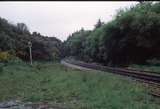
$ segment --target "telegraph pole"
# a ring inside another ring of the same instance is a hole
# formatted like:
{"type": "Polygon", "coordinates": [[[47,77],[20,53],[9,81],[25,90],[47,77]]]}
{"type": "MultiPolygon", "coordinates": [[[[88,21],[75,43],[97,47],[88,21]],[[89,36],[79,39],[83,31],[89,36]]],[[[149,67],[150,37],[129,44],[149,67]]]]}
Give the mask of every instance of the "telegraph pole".
{"type": "Polygon", "coordinates": [[[30,59],[30,63],[32,66],[32,50],[31,46],[32,48],[32,44],[29,40],[28,44],[29,48],[30,59]]]}

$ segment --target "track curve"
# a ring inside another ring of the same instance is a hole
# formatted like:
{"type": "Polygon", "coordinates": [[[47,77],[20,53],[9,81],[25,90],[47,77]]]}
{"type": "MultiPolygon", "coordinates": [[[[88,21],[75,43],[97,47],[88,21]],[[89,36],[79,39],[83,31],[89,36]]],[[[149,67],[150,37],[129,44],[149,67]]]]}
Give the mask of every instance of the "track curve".
{"type": "Polygon", "coordinates": [[[155,90],[152,90],[151,94],[155,96],[160,97],[160,74],[155,74],[152,72],[150,72],[146,71],[148,72],[143,71],[133,70],[128,69],[120,68],[111,67],[98,65],[94,64],[87,63],[80,61],[78,61],[66,59],[64,60],[62,60],[61,63],[66,66],[82,70],[95,70],[106,71],[112,73],[121,75],[131,77],[136,80],[142,82],[146,84],[153,89],[155,90]]]}

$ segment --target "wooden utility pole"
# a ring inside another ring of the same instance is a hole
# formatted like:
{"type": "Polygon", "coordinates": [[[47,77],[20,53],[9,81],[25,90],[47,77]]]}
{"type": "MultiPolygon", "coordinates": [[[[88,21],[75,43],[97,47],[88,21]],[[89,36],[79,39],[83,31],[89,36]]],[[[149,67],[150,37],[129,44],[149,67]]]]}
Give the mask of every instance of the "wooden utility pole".
{"type": "Polygon", "coordinates": [[[29,40],[28,44],[29,48],[30,59],[30,63],[32,66],[32,50],[31,46],[32,48],[32,44],[29,40]]]}

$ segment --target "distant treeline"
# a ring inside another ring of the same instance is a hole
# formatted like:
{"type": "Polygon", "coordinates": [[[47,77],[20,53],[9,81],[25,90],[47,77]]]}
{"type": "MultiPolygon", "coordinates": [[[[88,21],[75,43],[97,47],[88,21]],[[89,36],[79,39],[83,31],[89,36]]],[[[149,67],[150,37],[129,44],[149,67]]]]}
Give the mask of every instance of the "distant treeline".
{"type": "Polygon", "coordinates": [[[39,33],[35,32],[31,33],[30,32],[25,24],[23,23],[12,24],[7,21],[6,19],[0,18],[0,57],[1,57],[0,61],[2,60],[6,60],[6,58],[8,55],[12,55],[13,58],[13,56],[18,57],[24,60],[29,60],[29,53],[28,42],[31,41],[32,43],[32,49],[33,59],[36,60],[52,60],[59,59],[61,56],[62,46],[62,42],[58,39],[54,37],[48,37],[44,36],[39,33]]]}
{"type": "Polygon", "coordinates": [[[66,41],[64,41],[65,55],[66,56],[74,56],[79,59],[89,62],[97,62],[112,66],[115,65],[121,65],[138,64],[142,64],[146,63],[146,61],[154,58],[155,59],[160,59],[160,2],[141,2],[135,6],[129,7],[131,8],[123,9],[119,10],[112,20],[108,23],[104,23],[99,20],[95,27],[92,31],[85,30],[82,28],[81,30],[74,33],[70,35],[66,41]]]}

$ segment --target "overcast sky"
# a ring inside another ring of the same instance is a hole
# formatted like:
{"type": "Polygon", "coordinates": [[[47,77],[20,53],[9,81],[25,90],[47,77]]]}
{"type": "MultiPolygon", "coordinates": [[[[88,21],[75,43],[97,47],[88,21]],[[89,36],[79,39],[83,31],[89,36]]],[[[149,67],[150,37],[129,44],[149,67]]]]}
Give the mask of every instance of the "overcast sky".
{"type": "Polygon", "coordinates": [[[87,30],[92,30],[95,24],[98,21],[99,17],[102,21],[107,22],[111,20],[117,11],[117,9],[128,7],[129,7],[138,3],[139,2],[130,2],[132,1],[124,2],[101,2],[55,2],[57,1],[51,2],[42,2],[38,1],[40,2],[0,2],[0,17],[7,19],[10,22],[15,23],[22,22],[26,24],[31,32],[36,31],[44,35],[50,36],[54,36],[62,40],[66,39],[68,35],[78,30],[82,27],[87,30]]]}

